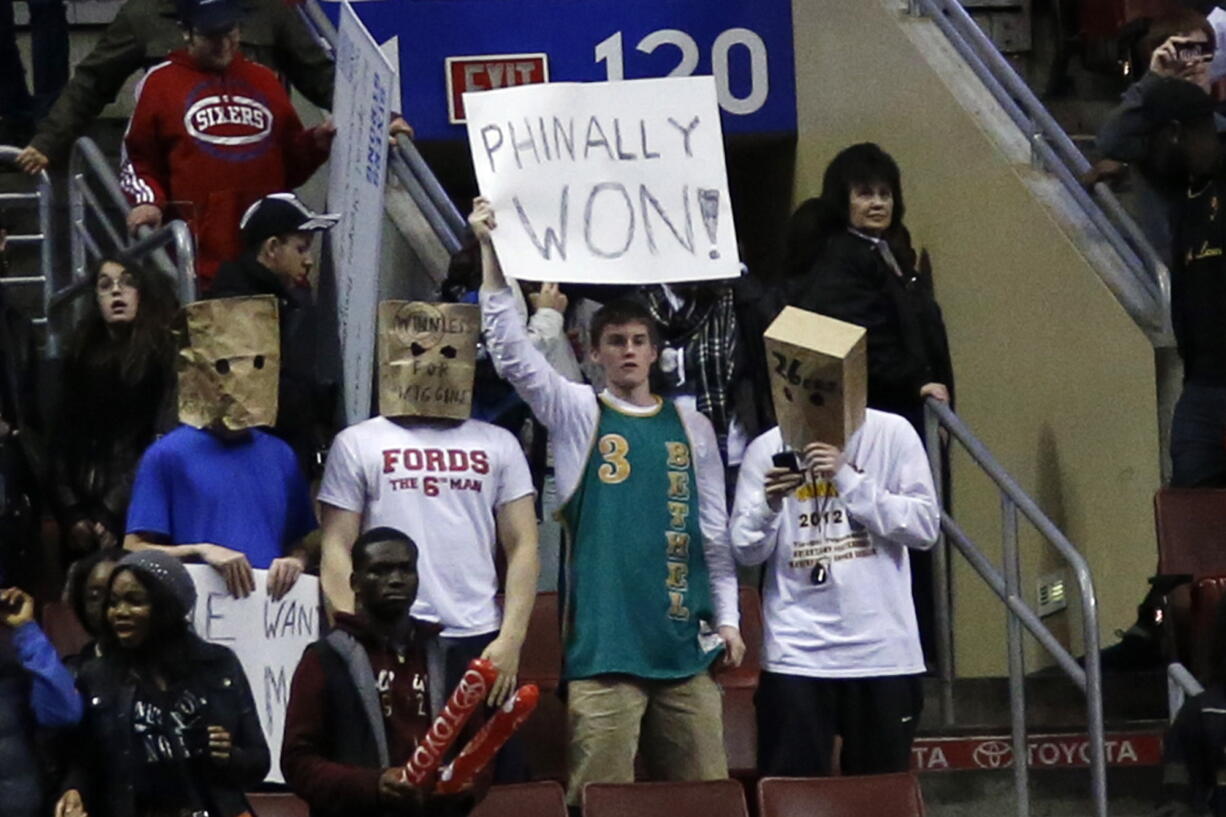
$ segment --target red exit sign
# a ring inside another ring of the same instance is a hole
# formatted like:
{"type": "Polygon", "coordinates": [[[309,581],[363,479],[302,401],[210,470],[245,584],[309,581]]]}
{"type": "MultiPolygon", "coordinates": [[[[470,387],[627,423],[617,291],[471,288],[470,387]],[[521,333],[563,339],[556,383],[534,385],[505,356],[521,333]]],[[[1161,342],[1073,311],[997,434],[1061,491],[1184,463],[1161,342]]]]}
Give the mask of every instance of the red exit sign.
{"type": "Polygon", "coordinates": [[[445,60],[448,96],[449,120],[452,124],[463,124],[466,120],[462,97],[463,93],[524,85],[545,83],[549,81],[547,53],[527,53],[521,54],[450,57],[445,60]]]}

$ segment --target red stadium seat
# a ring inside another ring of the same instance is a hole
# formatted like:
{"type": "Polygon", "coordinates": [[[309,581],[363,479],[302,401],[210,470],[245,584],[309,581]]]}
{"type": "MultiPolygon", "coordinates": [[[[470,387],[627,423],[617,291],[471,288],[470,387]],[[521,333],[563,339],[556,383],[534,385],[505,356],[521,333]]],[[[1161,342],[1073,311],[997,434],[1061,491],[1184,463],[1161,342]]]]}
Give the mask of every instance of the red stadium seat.
{"type": "Polygon", "coordinates": [[[733,779],[701,782],[662,782],[619,784],[590,783],[584,787],[582,797],[582,810],[584,817],[749,817],[743,787],[733,779]]]}
{"type": "Polygon", "coordinates": [[[556,690],[561,675],[562,655],[558,596],[557,592],[540,592],[536,596],[521,654],[519,676],[522,682],[536,683],[543,692],[556,690]]]}
{"type": "Polygon", "coordinates": [[[1206,678],[1210,677],[1213,643],[1212,637],[1215,627],[1218,606],[1226,595],[1226,576],[1214,576],[1200,579],[1193,585],[1191,596],[1191,644],[1189,658],[1192,662],[1187,666],[1197,677],[1206,678]]]}
{"type": "MultiPolygon", "coordinates": [[[[1158,572],[1164,574],[1191,574],[1195,583],[1203,578],[1226,575],[1226,489],[1185,489],[1163,488],[1155,494],[1155,519],[1159,553],[1158,572]]],[[[1185,585],[1175,589],[1169,596],[1169,623],[1173,627],[1176,655],[1194,670],[1200,660],[1195,646],[1209,632],[1197,629],[1197,618],[1193,610],[1192,589],[1185,585]]],[[[1206,620],[1211,627],[1213,618],[1211,612],[1206,620]]]]}
{"type": "Polygon", "coordinates": [[[90,637],[78,620],[70,606],[60,601],[54,601],[44,604],[42,612],[42,629],[61,657],[77,654],[90,641],[90,637]]]}
{"type": "Polygon", "coordinates": [[[730,775],[736,779],[752,781],[757,775],[757,746],[756,713],[754,698],[756,690],[743,688],[725,688],[722,706],[724,741],[730,775]]]}
{"type": "Polygon", "coordinates": [[[255,817],[309,817],[309,808],[306,802],[291,793],[250,793],[248,795],[255,817]]]}
{"type": "Polygon", "coordinates": [[[564,789],[557,782],[539,782],[534,783],[499,786],[492,787],[485,798],[471,813],[471,817],[567,817],[564,789]]]}
{"type": "Polygon", "coordinates": [[[758,785],[758,817],[878,817],[923,817],[925,812],[918,782],[914,775],[906,773],[880,775],[815,778],[763,778],[758,785]]]}

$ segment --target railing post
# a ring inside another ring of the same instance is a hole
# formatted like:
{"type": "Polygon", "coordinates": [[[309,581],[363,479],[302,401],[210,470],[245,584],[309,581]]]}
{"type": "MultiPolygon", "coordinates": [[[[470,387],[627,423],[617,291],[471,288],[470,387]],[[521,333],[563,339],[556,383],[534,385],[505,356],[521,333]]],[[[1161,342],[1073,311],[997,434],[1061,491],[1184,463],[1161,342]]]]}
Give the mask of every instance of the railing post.
{"type": "Polygon", "coordinates": [[[1105,731],[1103,711],[1101,664],[1097,610],[1097,602],[1088,570],[1083,569],[1085,576],[1078,576],[1083,610],[1083,637],[1085,656],[1087,714],[1092,795],[1096,817],[1108,817],[1108,806],[1106,776],[1105,731]]]}
{"type": "MultiPolygon", "coordinates": [[[[1025,664],[1021,622],[1011,609],[1006,608],[1011,721],[1015,790],[1018,817],[1029,817],[1028,760],[1025,709],[1025,664]]],[[[1017,507],[1011,499],[1002,493],[1002,539],[1006,596],[1010,599],[1024,602],[1020,592],[1020,556],[1018,550],[1018,528],[1017,507]]]]}
{"type": "Polygon", "coordinates": [[[1045,170],[1045,166],[1040,145],[1044,144],[1046,140],[1042,131],[1038,124],[1031,118],[1029,132],[1030,156],[1031,168],[1037,171],[1041,171],[1045,170]]]}
{"type": "MultiPolygon", "coordinates": [[[[936,629],[936,657],[940,690],[939,706],[941,722],[946,726],[952,726],[955,721],[953,686],[954,674],[952,620],[948,546],[943,530],[939,530],[936,544],[932,552],[934,611],[934,621],[936,629]]],[[[924,412],[925,432],[925,443],[936,494],[942,510],[945,506],[945,494],[944,473],[939,419],[936,413],[927,403],[935,398],[927,398],[924,412]]]]}
{"type": "Polygon", "coordinates": [[[56,239],[53,233],[53,189],[46,171],[40,172],[38,209],[42,239],[40,250],[40,259],[43,281],[42,299],[46,333],[46,348],[49,359],[57,359],[60,355],[60,342],[58,328],[52,320],[50,307],[56,284],[53,277],[55,262],[53,243],[56,239]]]}

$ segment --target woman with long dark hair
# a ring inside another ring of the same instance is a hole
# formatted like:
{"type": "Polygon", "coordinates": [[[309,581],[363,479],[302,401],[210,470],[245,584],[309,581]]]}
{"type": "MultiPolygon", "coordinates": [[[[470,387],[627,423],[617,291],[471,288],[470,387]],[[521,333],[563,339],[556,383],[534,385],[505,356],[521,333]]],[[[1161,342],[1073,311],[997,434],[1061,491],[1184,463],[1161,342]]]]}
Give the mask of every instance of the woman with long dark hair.
{"type": "Polygon", "coordinates": [[[834,158],[825,171],[821,196],[804,202],[792,217],[787,240],[788,304],[862,326],[867,330],[868,360],[868,406],[904,416],[922,433],[923,400],[929,396],[950,401],[953,376],[944,324],[935,298],[927,259],[917,257],[903,222],[905,211],[899,168],[891,156],[874,143],[861,143],[845,149],[834,158]]]}
{"type": "MultiPolygon", "coordinates": [[[[803,202],[791,220],[787,242],[788,304],[864,327],[867,331],[867,406],[903,416],[924,437],[924,404],[928,396],[947,403],[953,400],[953,371],[943,319],[935,297],[927,253],[917,258],[904,222],[905,208],[899,168],[891,156],[874,143],[861,143],[844,149],[829,164],[824,175],[821,197],[803,202]]],[[[925,657],[933,657],[934,618],[931,555],[917,550],[911,557],[912,588],[925,657]]],[[[948,472],[942,483],[949,485],[948,472]]]]}
{"type": "Polygon", "coordinates": [[[176,304],[168,281],[137,263],[110,258],[99,261],[93,272],[93,297],[88,298],[87,313],[70,338],[63,381],[64,387],[53,458],[56,511],[69,555],[74,557],[122,542],[128,498],[139,458],[158,433],[174,425],[169,403],[174,389],[173,348],[170,337],[170,326],[176,304]]]}
{"type": "Polygon", "coordinates": [[[56,807],[56,817],[236,817],[251,810],[244,792],[263,781],[271,763],[247,679],[235,655],[227,648],[202,641],[190,628],[188,618],[197,594],[189,574],[180,561],[160,551],[146,550],[124,556],[110,576],[101,654],[84,664],[77,679],[86,710],[67,787],[56,807]]]}

